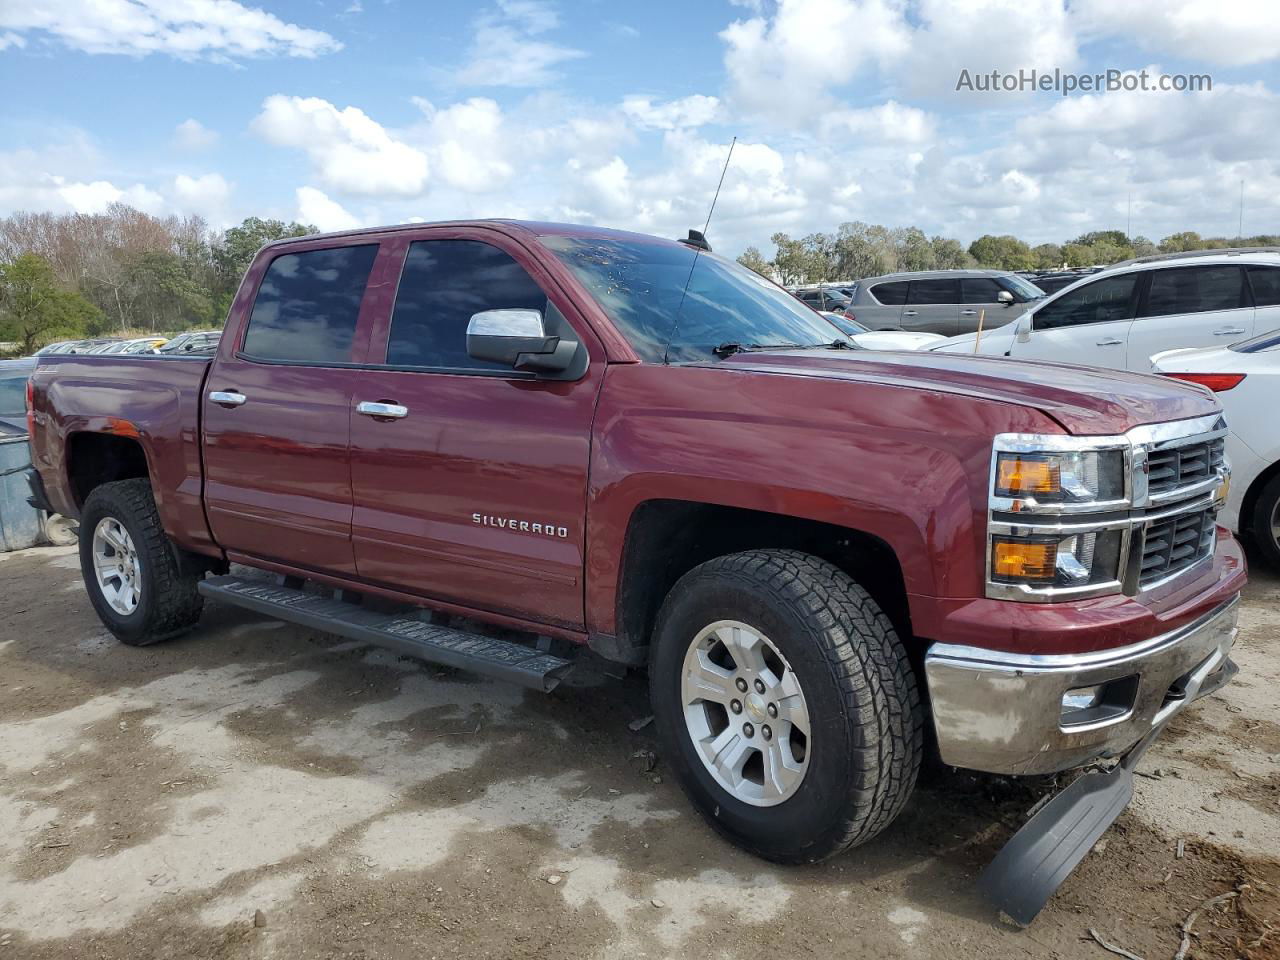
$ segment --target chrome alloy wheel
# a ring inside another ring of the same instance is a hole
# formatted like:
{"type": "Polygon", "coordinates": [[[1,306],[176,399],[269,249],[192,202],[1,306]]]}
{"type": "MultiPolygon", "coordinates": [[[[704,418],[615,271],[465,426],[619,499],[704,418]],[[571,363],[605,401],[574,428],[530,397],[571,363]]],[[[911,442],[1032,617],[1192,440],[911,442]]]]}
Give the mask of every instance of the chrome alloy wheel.
{"type": "Polygon", "coordinates": [[[127,616],[136,611],[141,595],[142,571],[134,544],[126,528],[116,518],[108,516],[99,521],[93,533],[92,548],[93,567],[101,594],[111,608],[117,613],[127,616]]]}
{"type": "Polygon", "coordinates": [[[793,670],[776,646],[757,630],[741,622],[726,620],[712,623],[698,633],[687,650],[682,670],[681,697],[686,727],[702,763],[717,783],[737,800],[762,808],[783,803],[797,792],[805,775],[809,753],[810,717],[803,692],[793,670]]]}
{"type": "Polygon", "coordinates": [[[1278,500],[1272,509],[1269,527],[1269,532],[1273,542],[1280,548],[1280,500],[1278,500]]]}

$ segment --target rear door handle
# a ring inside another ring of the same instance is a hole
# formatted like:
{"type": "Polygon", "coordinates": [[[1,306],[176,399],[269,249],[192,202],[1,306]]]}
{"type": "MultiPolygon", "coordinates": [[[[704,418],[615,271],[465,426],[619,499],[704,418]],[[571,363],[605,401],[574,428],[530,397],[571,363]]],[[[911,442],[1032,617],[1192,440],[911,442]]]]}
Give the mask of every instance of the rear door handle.
{"type": "Polygon", "coordinates": [[[407,416],[409,412],[407,407],[393,403],[364,401],[359,403],[356,408],[357,412],[363,415],[377,418],[400,419],[407,416]]]}
{"type": "Polygon", "coordinates": [[[917,316],[917,311],[912,310],[908,310],[903,312],[902,316],[917,316]]]}
{"type": "Polygon", "coordinates": [[[961,316],[973,316],[977,315],[977,311],[971,310],[966,309],[961,311],[961,316]]]}
{"type": "Polygon", "coordinates": [[[1243,328],[1233,327],[1223,327],[1212,332],[1215,336],[1238,335],[1242,334],[1245,332],[1243,328]]]}
{"type": "Polygon", "coordinates": [[[238,391],[231,390],[227,391],[213,391],[208,394],[208,398],[211,402],[230,407],[243,405],[246,401],[247,397],[238,391]]]}
{"type": "Polygon", "coordinates": [[[1125,342],[1121,339],[1110,338],[1097,341],[1097,346],[1108,346],[1121,345],[1125,342]]]}

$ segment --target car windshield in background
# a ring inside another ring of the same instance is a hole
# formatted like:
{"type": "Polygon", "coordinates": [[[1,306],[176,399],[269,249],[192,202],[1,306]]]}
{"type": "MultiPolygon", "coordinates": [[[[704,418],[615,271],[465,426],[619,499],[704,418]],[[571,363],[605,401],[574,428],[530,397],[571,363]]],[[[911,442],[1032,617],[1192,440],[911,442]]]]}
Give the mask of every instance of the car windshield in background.
{"type": "Polygon", "coordinates": [[[1228,348],[1235,352],[1250,353],[1265,352],[1280,348],[1280,329],[1274,329],[1256,337],[1231,344],[1228,348]]]}
{"type": "Polygon", "coordinates": [[[1010,287],[1021,297],[1025,300],[1033,300],[1045,298],[1047,294],[1037,286],[1024,278],[1013,275],[1009,275],[1002,278],[1003,282],[1010,287]]]}
{"type": "Polygon", "coordinates": [[[0,373],[0,418],[10,418],[17,419],[24,418],[26,414],[26,405],[25,394],[27,378],[26,374],[19,376],[6,376],[0,373]]]}
{"type": "Polygon", "coordinates": [[[864,333],[870,332],[870,328],[856,321],[833,313],[826,316],[828,320],[846,334],[852,336],[864,333]]]}
{"type": "Polygon", "coordinates": [[[561,236],[543,236],[539,240],[567,265],[598,302],[644,360],[649,362],[706,360],[713,357],[718,346],[732,343],[743,347],[788,345],[815,346],[845,339],[825,318],[780,288],[744,267],[708,253],[698,253],[684,245],[561,236]]]}

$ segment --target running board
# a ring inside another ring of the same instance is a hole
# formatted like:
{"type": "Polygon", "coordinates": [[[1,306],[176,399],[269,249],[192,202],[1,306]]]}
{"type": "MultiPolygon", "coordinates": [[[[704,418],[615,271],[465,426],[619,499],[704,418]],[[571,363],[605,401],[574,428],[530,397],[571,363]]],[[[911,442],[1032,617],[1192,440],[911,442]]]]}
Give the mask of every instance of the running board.
{"type": "Polygon", "coordinates": [[[512,682],[548,693],[554,689],[571,668],[573,662],[520,644],[429,623],[402,613],[384,614],[350,603],[263,581],[228,575],[203,579],[198,590],[205,597],[313,629],[388,648],[400,654],[512,682]]]}

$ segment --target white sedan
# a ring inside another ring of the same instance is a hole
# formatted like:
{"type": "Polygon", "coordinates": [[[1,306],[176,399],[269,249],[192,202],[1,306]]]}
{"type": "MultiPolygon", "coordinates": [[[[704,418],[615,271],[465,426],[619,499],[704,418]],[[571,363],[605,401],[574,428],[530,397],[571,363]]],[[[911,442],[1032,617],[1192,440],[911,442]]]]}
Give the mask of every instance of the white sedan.
{"type": "Polygon", "coordinates": [[[870,350],[893,350],[904,351],[925,350],[947,339],[940,334],[924,332],[911,332],[899,330],[887,330],[873,331],[863,325],[840,314],[827,311],[818,311],[826,318],[842,331],[858,347],[870,350]]]}
{"type": "Polygon", "coordinates": [[[1232,469],[1230,490],[1220,521],[1242,537],[1251,536],[1269,562],[1280,569],[1280,421],[1275,414],[1280,410],[1280,329],[1225,347],[1192,348],[1163,351],[1151,357],[1152,371],[1199,384],[1215,393],[1224,409],[1229,429],[1225,450],[1232,469]]]}

